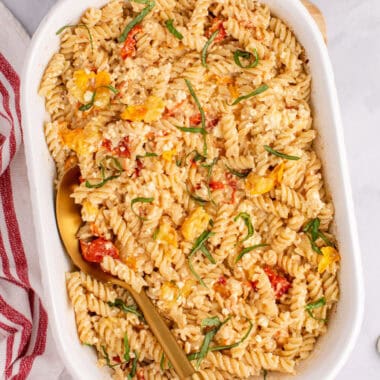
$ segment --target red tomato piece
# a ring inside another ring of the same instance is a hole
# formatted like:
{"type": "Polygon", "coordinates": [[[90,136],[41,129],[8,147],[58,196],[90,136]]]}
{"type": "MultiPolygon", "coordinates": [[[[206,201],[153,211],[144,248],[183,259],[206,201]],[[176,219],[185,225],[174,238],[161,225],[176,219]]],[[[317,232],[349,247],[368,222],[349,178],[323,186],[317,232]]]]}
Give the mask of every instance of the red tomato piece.
{"type": "Polygon", "coordinates": [[[217,18],[214,18],[212,22],[212,24],[209,30],[207,31],[206,36],[208,38],[210,38],[213,33],[217,30],[219,30],[219,32],[214,41],[216,43],[218,43],[222,41],[226,38],[227,34],[227,33],[223,25],[223,21],[217,18]]]}
{"type": "Polygon", "coordinates": [[[136,44],[135,35],[142,31],[142,26],[139,24],[132,28],[127,37],[121,50],[121,56],[125,61],[125,59],[134,55],[136,51],[136,44]]]}
{"type": "Polygon", "coordinates": [[[141,171],[144,167],[144,165],[142,161],[138,159],[136,160],[136,164],[135,173],[136,177],[139,177],[141,173],[141,171]]]}
{"type": "Polygon", "coordinates": [[[103,147],[109,151],[111,152],[112,150],[112,144],[110,140],[106,139],[105,138],[102,142],[102,147],[103,147]]]}
{"type": "Polygon", "coordinates": [[[213,181],[209,183],[209,186],[211,190],[225,189],[224,188],[224,184],[221,182],[219,182],[213,181]]]}
{"type": "Polygon", "coordinates": [[[220,276],[219,280],[218,278],[218,283],[222,285],[226,285],[227,283],[227,281],[225,277],[224,276],[220,276]]]}
{"type": "Polygon", "coordinates": [[[121,363],[121,358],[119,356],[115,356],[112,358],[114,362],[119,363],[121,363]]]}
{"type": "Polygon", "coordinates": [[[231,187],[232,192],[231,195],[231,199],[230,204],[234,204],[235,202],[235,197],[237,189],[237,186],[238,184],[236,180],[234,180],[231,173],[226,173],[226,177],[228,186],[231,187]]]}
{"type": "Polygon", "coordinates": [[[286,278],[275,273],[271,268],[265,266],[264,270],[268,277],[275,292],[276,299],[279,299],[283,294],[287,293],[287,292],[291,286],[291,284],[286,278]]]}
{"type": "Polygon", "coordinates": [[[126,158],[130,158],[129,139],[128,135],[127,137],[125,137],[120,141],[118,146],[113,150],[115,154],[119,157],[126,158]]]}
{"type": "Polygon", "coordinates": [[[249,281],[249,283],[251,287],[254,291],[255,291],[259,290],[257,288],[258,281],[249,281]]]}
{"type": "Polygon", "coordinates": [[[199,113],[197,114],[196,114],[190,117],[190,125],[193,126],[199,125],[201,122],[202,118],[200,113],[199,113]]]}
{"type": "Polygon", "coordinates": [[[216,119],[209,120],[207,124],[207,128],[212,129],[219,123],[219,118],[214,118],[216,119]]]}
{"type": "Polygon", "coordinates": [[[97,238],[91,242],[87,243],[81,240],[80,241],[80,245],[82,254],[85,260],[91,262],[100,263],[105,256],[110,256],[116,259],[119,258],[119,254],[118,250],[111,241],[106,240],[102,238],[97,238]]]}
{"type": "Polygon", "coordinates": [[[136,376],[137,380],[145,380],[144,374],[142,369],[141,368],[138,372],[137,370],[136,376]]]}

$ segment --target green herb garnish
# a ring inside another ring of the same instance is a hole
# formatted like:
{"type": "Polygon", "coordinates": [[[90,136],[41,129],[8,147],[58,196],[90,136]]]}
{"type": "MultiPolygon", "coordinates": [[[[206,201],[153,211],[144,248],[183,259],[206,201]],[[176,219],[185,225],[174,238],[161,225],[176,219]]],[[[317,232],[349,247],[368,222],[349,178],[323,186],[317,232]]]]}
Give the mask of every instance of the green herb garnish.
{"type": "Polygon", "coordinates": [[[202,50],[201,57],[202,66],[206,67],[206,68],[208,67],[207,63],[207,59],[208,49],[213,42],[219,33],[221,31],[218,29],[213,33],[204,46],[202,50]]]}
{"type": "Polygon", "coordinates": [[[264,84],[252,92],[246,95],[241,96],[236,99],[231,105],[232,106],[236,105],[242,101],[246,100],[250,98],[258,95],[264,92],[269,89],[269,86],[265,84],[264,84]]]}
{"type": "Polygon", "coordinates": [[[319,308],[325,305],[326,305],[326,301],[325,297],[323,297],[312,303],[310,303],[305,306],[305,310],[306,310],[310,317],[316,320],[324,322],[327,322],[327,319],[317,318],[314,315],[312,311],[313,310],[317,308],[319,308]]]}
{"type": "Polygon", "coordinates": [[[133,378],[136,374],[137,366],[139,355],[137,351],[134,351],[135,356],[133,360],[131,372],[128,374],[127,378],[128,380],[132,380],[133,378]]]}
{"type": "Polygon", "coordinates": [[[256,245],[244,248],[239,254],[235,260],[235,264],[236,263],[241,260],[244,255],[256,249],[268,246],[268,244],[258,244],[256,245]]]}
{"type": "Polygon", "coordinates": [[[174,27],[173,22],[175,21],[172,19],[170,19],[166,21],[165,24],[169,32],[174,36],[180,40],[181,40],[185,37],[174,27]]]}
{"type": "Polygon", "coordinates": [[[130,347],[128,339],[127,333],[125,333],[124,338],[124,359],[127,364],[130,360],[130,347]]]}
{"type": "Polygon", "coordinates": [[[256,49],[255,48],[253,54],[247,51],[237,50],[234,54],[234,60],[236,64],[240,67],[245,69],[249,69],[253,68],[257,66],[259,62],[259,58],[258,53],[256,49]],[[250,61],[247,66],[243,66],[243,65],[240,60],[240,58],[243,58],[250,61]],[[253,56],[254,60],[252,62],[252,58],[253,56]]]}
{"type": "Polygon", "coordinates": [[[157,228],[156,229],[153,234],[152,238],[154,239],[152,240],[157,240],[158,235],[160,230],[159,227],[157,228]]]}
{"type": "Polygon", "coordinates": [[[206,242],[211,236],[215,235],[213,232],[205,230],[198,238],[197,238],[192,249],[190,253],[190,255],[195,254],[206,242]]]}
{"type": "Polygon", "coordinates": [[[207,204],[209,201],[204,199],[200,197],[195,194],[192,193],[189,189],[188,185],[186,183],[186,188],[187,192],[192,200],[193,200],[198,203],[198,204],[203,205],[207,204]]]}
{"type": "Polygon", "coordinates": [[[191,251],[188,257],[189,268],[198,281],[204,286],[207,287],[206,285],[199,275],[195,270],[192,264],[192,260],[191,260],[197,251],[200,250],[211,263],[216,264],[215,260],[205,245],[206,241],[212,236],[215,234],[210,231],[205,230],[198,238],[197,238],[191,251]]]}
{"type": "Polygon", "coordinates": [[[188,127],[183,127],[177,126],[175,127],[184,132],[191,133],[199,133],[206,136],[207,132],[206,130],[202,128],[188,127]]]}
{"type": "Polygon", "coordinates": [[[253,326],[252,322],[250,321],[249,320],[249,325],[250,325],[247,331],[243,337],[237,342],[229,345],[221,346],[215,346],[210,348],[209,351],[219,351],[226,350],[234,348],[238,346],[247,339],[252,330],[253,326]]]}
{"type": "Polygon", "coordinates": [[[201,125],[204,132],[200,132],[198,133],[202,133],[204,141],[203,154],[205,156],[207,156],[207,148],[206,133],[207,135],[206,126],[206,118],[205,113],[194,90],[192,85],[190,81],[186,79],[185,78],[185,82],[193,99],[196,104],[201,115],[201,125]]]}
{"type": "Polygon", "coordinates": [[[143,217],[142,217],[135,211],[133,206],[137,203],[152,203],[154,200],[154,198],[150,198],[138,197],[131,200],[131,208],[133,213],[141,220],[145,221],[148,219],[143,217]]]}
{"type": "Polygon", "coordinates": [[[118,366],[123,363],[121,363],[111,364],[111,362],[108,354],[104,346],[101,346],[104,356],[106,363],[107,366],[111,368],[117,367],[118,366]]]}
{"type": "Polygon", "coordinates": [[[135,305],[128,306],[120,299],[115,299],[115,301],[113,302],[107,302],[107,304],[111,307],[116,307],[125,312],[126,313],[131,313],[135,315],[142,320],[143,316],[137,309],[135,305]]]}
{"type": "Polygon", "coordinates": [[[316,218],[311,220],[304,226],[303,231],[305,233],[306,233],[310,241],[312,249],[317,253],[322,256],[322,252],[321,249],[317,246],[316,241],[319,237],[320,238],[329,246],[334,247],[334,244],[319,230],[320,224],[320,218],[316,218]]]}
{"type": "Polygon", "coordinates": [[[143,20],[150,12],[155,6],[155,2],[154,1],[146,0],[130,0],[136,2],[136,3],[148,5],[126,26],[121,36],[118,38],[118,42],[121,43],[125,42],[130,32],[135,26],[143,21],[143,20]]]}
{"type": "Polygon", "coordinates": [[[203,327],[208,326],[219,326],[221,323],[218,317],[216,315],[215,317],[207,318],[203,319],[201,323],[202,328],[203,327]]]}
{"type": "Polygon", "coordinates": [[[207,175],[206,184],[208,192],[209,200],[214,204],[216,203],[212,200],[212,196],[210,186],[210,181],[212,174],[213,169],[219,158],[220,157],[216,157],[210,164],[204,164],[201,166],[207,169],[207,175]]]}
{"type": "Polygon", "coordinates": [[[263,371],[263,380],[267,380],[268,371],[265,369],[263,371]]]}
{"type": "Polygon", "coordinates": [[[248,230],[246,237],[242,240],[239,242],[242,243],[251,237],[254,233],[254,229],[252,223],[251,218],[249,214],[244,212],[242,212],[238,214],[234,219],[235,223],[239,218],[243,219],[244,222],[248,230]]]}
{"type": "Polygon", "coordinates": [[[264,145],[265,150],[270,153],[278,157],[289,160],[298,160],[301,158],[297,156],[293,156],[282,153],[273,149],[269,146],[268,145],[264,145]]]}
{"type": "Polygon", "coordinates": [[[226,165],[225,165],[228,171],[232,174],[238,177],[239,178],[246,178],[251,173],[252,169],[248,169],[241,172],[235,170],[226,165]]]}
{"type": "Polygon", "coordinates": [[[142,158],[157,157],[159,156],[155,153],[149,152],[148,152],[144,155],[137,155],[136,158],[138,160],[142,159],[142,158]]]}
{"type": "Polygon", "coordinates": [[[91,47],[92,53],[94,52],[93,38],[89,27],[85,24],[80,24],[76,25],[66,25],[60,28],[56,33],[56,35],[58,35],[62,33],[65,29],[70,28],[81,27],[86,28],[88,33],[91,47]]]}
{"type": "Polygon", "coordinates": [[[85,186],[88,188],[99,188],[103,186],[109,181],[115,179],[119,177],[123,171],[123,169],[119,161],[114,157],[110,156],[106,156],[101,162],[100,165],[102,181],[96,184],[92,184],[88,181],[86,181],[85,186]],[[106,176],[105,171],[106,173],[106,164],[110,162],[112,167],[112,168],[115,172],[115,173],[107,177],[106,176]]]}

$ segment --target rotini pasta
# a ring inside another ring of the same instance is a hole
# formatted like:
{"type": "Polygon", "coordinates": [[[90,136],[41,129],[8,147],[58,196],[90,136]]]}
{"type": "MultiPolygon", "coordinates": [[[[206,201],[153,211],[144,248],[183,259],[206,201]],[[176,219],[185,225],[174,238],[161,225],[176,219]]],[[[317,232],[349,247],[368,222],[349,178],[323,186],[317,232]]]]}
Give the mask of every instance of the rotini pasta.
{"type": "MultiPolygon", "coordinates": [[[[328,317],[339,297],[338,271],[340,258],[335,239],[330,229],[334,214],[333,205],[324,186],[321,163],[313,147],[315,136],[310,105],[311,79],[304,50],[290,28],[256,0],[175,0],[138,1],[110,0],[102,9],[90,8],[85,11],[77,25],[62,28],[60,50],[52,58],[41,81],[40,94],[45,97],[50,120],[45,127],[47,145],[57,168],[57,181],[72,164],[80,165],[80,183],[73,189],[72,198],[81,208],[83,224],[77,235],[84,258],[131,285],[137,292],[144,289],[170,327],[179,344],[197,369],[194,379],[247,379],[268,370],[294,374],[297,363],[310,355],[319,336],[326,332],[328,317]]],[[[122,288],[101,283],[81,272],[71,272],[66,277],[68,294],[73,306],[80,341],[96,348],[99,365],[112,367],[113,379],[178,379],[130,295],[122,288]]]]}

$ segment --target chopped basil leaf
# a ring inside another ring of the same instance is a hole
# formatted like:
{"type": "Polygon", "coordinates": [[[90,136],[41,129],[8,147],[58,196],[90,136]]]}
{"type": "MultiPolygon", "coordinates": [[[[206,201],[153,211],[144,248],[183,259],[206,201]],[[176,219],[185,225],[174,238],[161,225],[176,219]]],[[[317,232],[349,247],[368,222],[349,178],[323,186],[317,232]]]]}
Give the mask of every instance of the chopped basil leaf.
{"type": "Polygon", "coordinates": [[[188,79],[185,79],[185,82],[192,97],[197,106],[199,111],[201,115],[201,123],[203,131],[198,133],[202,133],[204,142],[203,153],[204,156],[207,156],[207,148],[206,133],[207,135],[206,126],[206,118],[205,113],[203,109],[195,92],[191,83],[188,79]]]}
{"type": "Polygon", "coordinates": [[[133,360],[132,367],[130,374],[128,374],[127,378],[128,380],[132,380],[133,378],[136,374],[137,366],[139,355],[137,351],[134,351],[135,356],[133,360]]]}
{"type": "Polygon", "coordinates": [[[204,255],[212,264],[216,264],[216,262],[214,258],[206,246],[202,245],[200,249],[201,251],[204,255]]]}
{"type": "Polygon", "coordinates": [[[245,241],[251,237],[254,233],[254,229],[252,223],[251,218],[249,214],[244,212],[242,212],[238,214],[234,219],[235,223],[239,218],[243,219],[244,222],[248,230],[246,237],[242,240],[239,242],[241,243],[245,241]]]}
{"type": "Polygon", "coordinates": [[[136,158],[138,160],[142,158],[157,157],[159,156],[156,153],[148,152],[144,155],[137,155],[136,158]]]}
{"type": "Polygon", "coordinates": [[[192,200],[193,200],[201,205],[204,205],[208,203],[209,201],[204,199],[200,197],[195,194],[191,193],[187,184],[186,183],[186,188],[187,192],[192,200]]]}
{"type": "Polygon", "coordinates": [[[158,236],[160,229],[159,231],[159,226],[154,232],[153,237],[152,235],[153,240],[156,240],[158,236]]]}
{"type": "Polygon", "coordinates": [[[130,347],[128,339],[127,333],[125,333],[124,338],[124,359],[127,363],[128,362],[130,361],[130,347]]]}
{"type": "Polygon", "coordinates": [[[137,203],[152,203],[154,200],[154,198],[149,198],[139,197],[131,200],[131,208],[133,213],[140,219],[146,222],[147,218],[142,217],[135,211],[133,206],[137,203]]]}
{"type": "Polygon", "coordinates": [[[316,241],[318,239],[319,235],[320,220],[319,218],[315,218],[311,226],[311,236],[313,241],[316,241]]]}
{"type": "Polygon", "coordinates": [[[147,6],[129,23],[125,28],[118,40],[119,43],[125,42],[130,32],[135,26],[143,21],[143,20],[150,12],[155,6],[155,2],[154,1],[146,0],[131,0],[133,1],[140,4],[146,4],[147,6]]]}
{"type": "Polygon", "coordinates": [[[102,181],[96,184],[92,184],[88,181],[86,181],[85,186],[88,188],[99,188],[103,186],[109,181],[118,178],[121,174],[123,170],[123,169],[119,161],[114,157],[110,156],[106,156],[101,162],[100,165],[102,180],[102,181]],[[112,169],[116,170],[116,173],[107,177],[105,175],[106,166],[109,161],[111,164],[111,168],[106,168],[108,169],[112,169]]]}
{"type": "Polygon", "coordinates": [[[206,67],[206,68],[208,67],[207,63],[207,59],[208,49],[213,42],[219,33],[221,31],[218,29],[213,33],[204,46],[202,50],[201,57],[202,66],[206,67]]]}
{"type": "Polygon", "coordinates": [[[209,346],[214,337],[221,327],[229,321],[232,317],[228,317],[225,321],[221,322],[218,317],[213,317],[211,318],[207,318],[202,321],[201,326],[204,327],[214,327],[213,329],[206,332],[201,348],[199,352],[188,355],[188,360],[193,360],[197,359],[196,367],[198,369],[202,361],[206,356],[209,351],[211,350],[209,346]]]}
{"type": "Polygon", "coordinates": [[[327,319],[317,318],[316,318],[312,312],[313,309],[319,308],[325,305],[326,305],[326,301],[325,297],[322,297],[316,301],[312,303],[307,304],[305,307],[305,309],[311,318],[312,318],[319,321],[327,322],[327,319]]]}
{"type": "Polygon", "coordinates": [[[215,235],[213,232],[206,230],[197,238],[192,249],[190,253],[190,255],[195,254],[204,244],[211,236],[215,235]]]}
{"type": "Polygon", "coordinates": [[[237,50],[234,54],[234,60],[236,64],[237,65],[242,68],[247,69],[255,68],[258,64],[259,62],[259,58],[258,53],[256,49],[255,48],[253,54],[247,51],[237,50]],[[244,67],[240,60],[240,58],[243,58],[252,61],[245,66],[244,67]],[[252,60],[252,55],[254,58],[253,62],[252,60]]]}
{"type": "Polygon", "coordinates": [[[92,52],[94,52],[93,38],[89,27],[85,24],[80,24],[76,25],[66,25],[59,29],[56,33],[56,35],[58,35],[62,33],[65,29],[69,28],[82,27],[86,28],[89,35],[89,38],[92,52]]]}
{"type": "Polygon", "coordinates": [[[289,160],[298,160],[301,158],[297,156],[293,156],[282,153],[273,149],[269,146],[268,145],[264,145],[265,150],[270,153],[278,157],[289,160]]]}
{"type": "Polygon", "coordinates": [[[113,368],[120,365],[122,363],[111,364],[109,356],[104,346],[101,346],[101,347],[103,351],[104,357],[106,361],[106,365],[111,368],[113,368]]]}
{"type": "Polygon", "coordinates": [[[201,285],[207,288],[206,284],[204,282],[197,272],[195,270],[192,263],[192,260],[191,260],[194,254],[190,254],[188,258],[188,262],[189,268],[192,273],[197,280],[198,280],[201,285]]]}
{"type": "Polygon", "coordinates": [[[132,305],[133,306],[128,306],[120,299],[115,299],[115,301],[113,302],[108,301],[108,305],[112,307],[116,307],[125,312],[126,313],[131,313],[135,315],[139,318],[143,318],[143,315],[137,310],[136,306],[132,305]]]}
{"type": "Polygon", "coordinates": [[[116,176],[112,176],[105,178],[100,182],[96,184],[92,184],[88,181],[86,181],[85,186],[88,188],[99,188],[105,185],[108,181],[118,178],[121,175],[114,175],[116,176]]]}
{"type": "Polygon", "coordinates": [[[232,106],[236,105],[242,101],[246,100],[250,98],[258,95],[264,92],[269,89],[269,86],[265,84],[264,84],[252,92],[246,95],[241,96],[236,99],[231,105],[232,106]]]}
{"type": "Polygon", "coordinates": [[[177,128],[184,132],[193,133],[199,133],[206,136],[207,132],[206,130],[202,128],[184,127],[176,126],[176,128],[177,128]]]}
{"type": "Polygon", "coordinates": [[[208,195],[211,202],[216,203],[212,200],[212,196],[210,186],[210,181],[212,174],[213,169],[219,158],[220,157],[216,157],[210,164],[203,164],[202,167],[207,168],[207,177],[206,184],[208,192],[208,195]]]}
{"type": "Polygon", "coordinates": [[[165,355],[166,354],[162,353],[160,361],[160,368],[163,372],[164,371],[165,355]]]}
{"type": "Polygon", "coordinates": [[[334,247],[335,245],[320,231],[319,230],[318,235],[328,246],[334,247]]]}
{"type": "Polygon", "coordinates": [[[239,172],[233,169],[226,165],[225,165],[228,171],[232,174],[238,177],[239,178],[244,178],[248,177],[248,176],[252,170],[253,169],[249,169],[242,171],[244,172],[239,172]]]}
{"type": "Polygon", "coordinates": [[[106,88],[108,89],[115,94],[118,94],[119,92],[116,88],[111,85],[106,85],[108,86],[101,86],[98,88],[106,88]]]}
{"type": "Polygon", "coordinates": [[[252,330],[253,326],[252,322],[250,321],[249,320],[249,325],[250,325],[245,335],[237,342],[229,345],[221,346],[217,346],[211,347],[209,351],[219,351],[226,350],[234,348],[238,346],[247,339],[252,330]]]}
{"type": "Polygon", "coordinates": [[[180,40],[181,40],[185,37],[174,27],[173,22],[175,21],[172,19],[170,19],[166,21],[165,24],[169,32],[174,36],[180,40]]]}
{"type": "Polygon", "coordinates": [[[235,260],[235,264],[236,263],[241,260],[244,255],[258,248],[265,247],[269,246],[267,245],[269,244],[258,244],[256,245],[244,248],[239,254],[235,260]]]}
{"type": "Polygon", "coordinates": [[[203,319],[201,323],[202,328],[203,327],[208,326],[220,326],[221,322],[217,316],[209,318],[207,318],[203,319]]]}
{"type": "Polygon", "coordinates": [[[319,230],[320,224],[320,218],[316,218],[311,220],[304,226],[303,231],[305,233],[306,233],[310,241],[311,246],[314,251],[320,255],[322,255],[322,253],[321,249],[317,246],[316,241],[319,237],[320,238],[329,246],[334,247],[334,244],[319,230]]]}

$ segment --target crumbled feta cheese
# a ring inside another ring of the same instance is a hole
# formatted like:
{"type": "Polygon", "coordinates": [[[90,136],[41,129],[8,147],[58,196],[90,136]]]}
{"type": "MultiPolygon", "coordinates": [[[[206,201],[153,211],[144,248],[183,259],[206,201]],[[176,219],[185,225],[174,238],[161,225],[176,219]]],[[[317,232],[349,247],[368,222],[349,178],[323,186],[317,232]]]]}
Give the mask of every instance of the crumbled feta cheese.
{"type": "Polygon", "coordinates": [[[93,96],[93,92],[89,91],[86,91],[84,95],[84,101],[87,103],[91,102],[93,96]]]}

